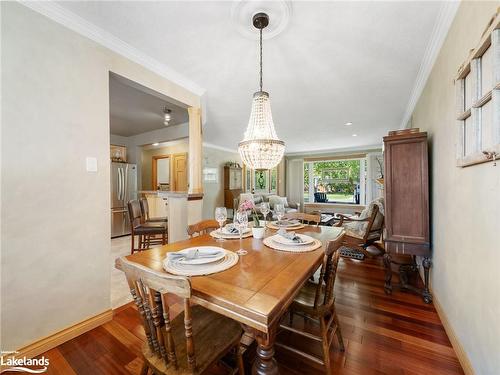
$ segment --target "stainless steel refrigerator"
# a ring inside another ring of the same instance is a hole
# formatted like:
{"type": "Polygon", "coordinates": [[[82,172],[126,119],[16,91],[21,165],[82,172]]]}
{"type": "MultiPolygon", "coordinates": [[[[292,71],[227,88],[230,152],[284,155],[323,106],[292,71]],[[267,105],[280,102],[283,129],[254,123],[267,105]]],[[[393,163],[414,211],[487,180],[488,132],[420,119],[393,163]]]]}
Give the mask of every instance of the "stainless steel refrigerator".
{"type": "Polygon", "coordinates": [[[131,164],[116,162],[111,162],[111,237],[115,237],[125,235],[131,233],[127,206],[128,200],[137,199],[137,167],[135,164],[131,164]]]}

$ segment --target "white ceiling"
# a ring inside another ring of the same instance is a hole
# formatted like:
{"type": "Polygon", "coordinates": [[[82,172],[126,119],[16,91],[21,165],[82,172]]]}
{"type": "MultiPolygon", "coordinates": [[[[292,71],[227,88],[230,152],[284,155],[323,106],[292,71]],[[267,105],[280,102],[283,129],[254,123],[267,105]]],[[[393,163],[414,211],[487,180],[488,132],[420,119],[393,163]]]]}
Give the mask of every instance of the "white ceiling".
{"type": "MultiPolygon", "coordinates": [[[[264,42],[264,90],[270,92],[274,119],[278,136],[286,142],[288,152],[324,150],[380,144],[386,132],[400,127],[428,46],[431,42],[443,3],[427,1],[417,2],[289,2],[291,9],[289,22],[280,34],[264,42]],[[347,122],[353,122],[352,127],[343,126],[347,122]]],[[[235,149],[247,125],[252,95],[258,88],[258,44],[240,32],[231,20],[231,9],[235,3],[214,1],[194,2],[169,1],[165,2],[76,2],[59,2],[59,4],[186,77],[206,90],[207,123],[204,132],[204,140],[212,144],[235,149]]]]}
{"type": "Polygon", "coordinates": [[[165,106],[172,111],[169,126],[173,126],[188,122],[188,114],[186,109],[177,106],[173,104],[169,103],[158,95],[154,95],[127,84],[126,80],[117,78],[110,76],[110,132],[113,134],[127,137],[158,129],[165,128],[163,110],[165,106]]]}

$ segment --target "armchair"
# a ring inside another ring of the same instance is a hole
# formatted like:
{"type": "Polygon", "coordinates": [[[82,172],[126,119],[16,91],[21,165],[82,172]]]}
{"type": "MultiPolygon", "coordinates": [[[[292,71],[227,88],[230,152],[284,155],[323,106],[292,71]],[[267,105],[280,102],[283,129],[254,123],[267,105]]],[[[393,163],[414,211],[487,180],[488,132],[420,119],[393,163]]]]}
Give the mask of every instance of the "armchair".
{"type": "MultiPolygon", "coordinates": [[[[340,214],[337,216],[341,219],[333,226],[345,228],[345,234],[343,242],[343,246],[356,249],[360,251],[367,256],[371,257],[374,256],[367,251],[367,247],[374,244],[376,241],[380,240],[383,234],[384,216],[384,203],[382,197],[371,202],[358,216],[350,217],[340,214]]],[[[382,248],[377,245],[377,249],[381,252],[380,256],[384,252],[382,248]]]]}
{"type": "Polygon", "coordinates": [[[315,192],[314,195],[314,202],[319,203],[327,203],[328,201],[327,194],[323,192],[315,192]]]}

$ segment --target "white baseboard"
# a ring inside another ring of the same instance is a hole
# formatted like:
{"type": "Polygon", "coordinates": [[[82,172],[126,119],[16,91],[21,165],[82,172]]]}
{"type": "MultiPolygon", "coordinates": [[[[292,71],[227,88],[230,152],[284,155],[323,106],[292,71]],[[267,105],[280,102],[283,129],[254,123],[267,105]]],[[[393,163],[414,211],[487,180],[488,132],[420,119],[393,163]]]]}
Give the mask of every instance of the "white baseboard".
{"type": "Polygon", "coordinates": [[[475,373],[471,363],[466,353],[455,332],[448,319],[446,314],[438,300],[433,293],[433,303],[435,308],[442,323],[450,341],[460,363],[465,374],[468,375],[475,375],[475,373]]]}
{"type": "Polygon", "coordinates": [[[16,358],[20,358],[25,356],[28,358],[33,358],[70,340],[101,325],[112,320],[113,316],[113,310],[109,309],[109,310],[60,331],[17,350],[16,358]]]}

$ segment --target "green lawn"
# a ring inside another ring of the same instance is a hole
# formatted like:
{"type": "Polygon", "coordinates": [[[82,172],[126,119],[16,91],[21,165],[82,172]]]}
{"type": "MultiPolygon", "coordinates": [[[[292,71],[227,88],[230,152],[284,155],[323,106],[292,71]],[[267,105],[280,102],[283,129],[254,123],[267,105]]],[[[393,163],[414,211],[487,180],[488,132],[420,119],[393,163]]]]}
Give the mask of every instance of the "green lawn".
{"type": "MultiPolygon", "coordinates": [[[[331,202],[344,202],[353,203],[353,194],[347,194],[349,195],[337,193],[332,193],[334,194],[327,194],[328,201],[331,202]]],[[[309,193],[304,193],[304,197],[306,198],[308,194],[309,193]]],[[[310,200],[310,202],[314,202],[314,197],[310,200]]]]}

